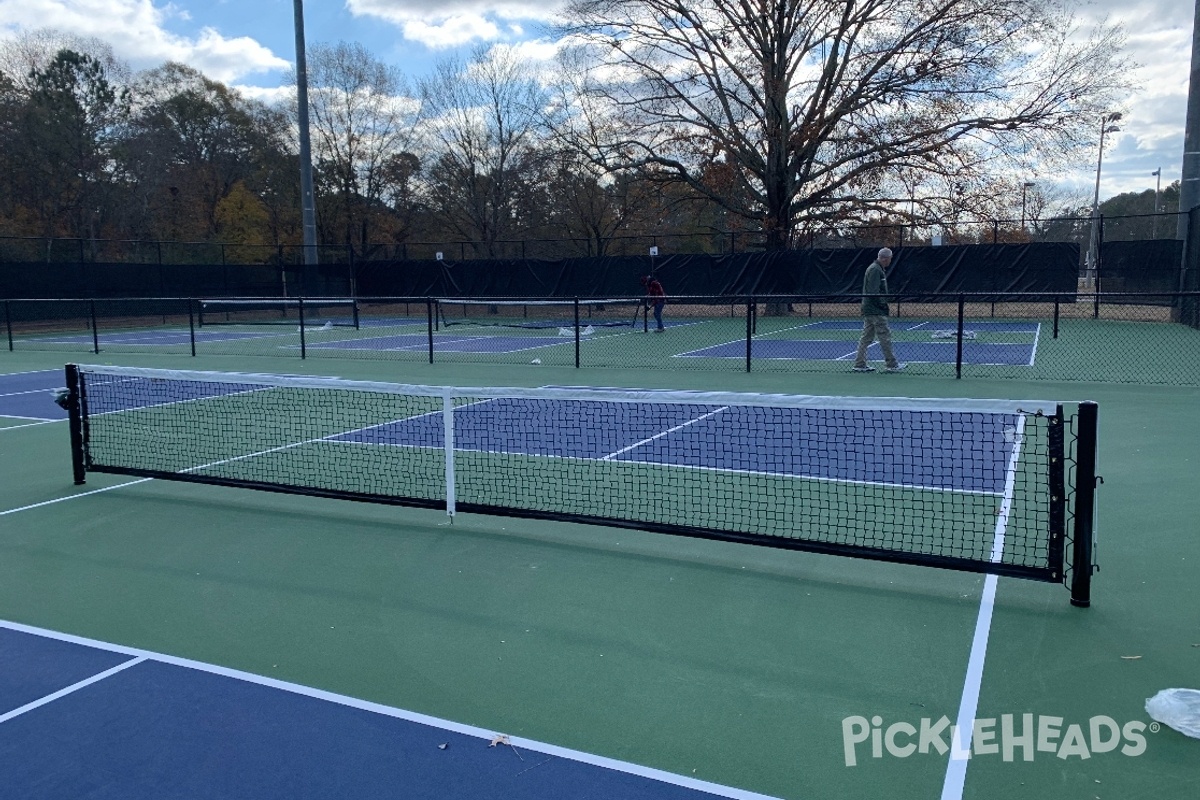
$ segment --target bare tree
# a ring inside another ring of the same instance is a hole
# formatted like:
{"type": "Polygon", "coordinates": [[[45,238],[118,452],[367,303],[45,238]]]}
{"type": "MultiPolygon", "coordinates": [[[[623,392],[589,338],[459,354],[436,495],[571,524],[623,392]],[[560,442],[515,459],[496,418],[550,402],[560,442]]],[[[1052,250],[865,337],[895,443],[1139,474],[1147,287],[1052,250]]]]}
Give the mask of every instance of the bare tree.
{"type": "Polygon", "coordinates": [[[1124,85],[1121,30],[1104,26],[1083,37],[1072,22],[1068,0],[619,0],[573,0],[563,26],[588,56],[588,82],[569,112],[573,142],[608,170],[656,167],[763,230],[768,248],[786,247],[796,226],[861,221],[913,207],[917,199],[927,213],[987,204],[1000,175],[1030,161],[1062,160],[1095,135],[1096,115],[1111,108],[1124,85]]]}
{"type": "Polygon", "coordinates": [[[515,234],[528,208],[523,207],[523,181],[536,172],[537,161],[548,155],[539,145],[538,130],[546,95],[525,64],[517,60],[510,50],[476,50],[467,62],[452,58],[439,63],[433,75],[420,85],[432,164],[429,173],[431,198],[444,223],[461,236],[473,242],[487,255],[496,255],[497,242],[515,234]]]}
{"type": "Polygon", "coordinates": [[[364,237],[366,221],[379,211],[385,197],[394,188],[388,184],[395,158],[408,149],[419,114],[419,104],[410,96],[405,79],[400,71],[376,58],[360,44],[341,42],[335,45],[314,45],[307,53],[310,109],[317,177],[324,187],[326,206],[334,213],[322,215],[322,225],[330,237],[352,242],[361,227],[364,237]]]}

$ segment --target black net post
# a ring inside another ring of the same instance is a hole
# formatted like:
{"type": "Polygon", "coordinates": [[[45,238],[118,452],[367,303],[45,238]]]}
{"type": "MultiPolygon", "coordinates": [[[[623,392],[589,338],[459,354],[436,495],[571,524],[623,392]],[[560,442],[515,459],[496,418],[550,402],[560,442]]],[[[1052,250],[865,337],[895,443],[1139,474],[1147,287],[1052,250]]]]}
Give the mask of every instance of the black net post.
{"type": "Polygon", "coordinates": [[[1054,302],[1053,321],[1053,338],[1057,340],[1059,332],[1060,308],[1060,299],[1056,297],[1054,302]]]}
{"type": "Polygon", "coordinates": [[[964,329],[965,303],[965,299],[963,295],[959,295],[958,300],[957,312],[956,343],[956,379],[961,379],[962,375],[964,329]]]}
{"type": "Polygon", "coordinates": [[[89,304],[90,322],[92,331],[93,343],[93,352],[98,355],[100,351],[98,337],[96,306],[94,298],[89,304]]]}
{"type": "Polygon", "coordinates": [[[579,297],[574,297],[573,302],[574,330],[574,349],[575,367],[580,368],[580,326],[579,297]]]}
{"type": "Polygon", "coordinates": [[[746,359],[745,364],[747,372],[750,372],[752,367],[752,334],[754,327],[754,314],[755,302],[753,296],[747,298],[746,325],[746,359]]]}
{"type": "Polygon", "coordinates": [[[189,328],[189,333],[191,353],[192,357],[196,356],[195,316],[195,299],[190,299],[186,301],[188,310],[189,328]]]}
{"type": "MultiPolygon", "coordinates": [[[[298,312],[299,324],[300,342],[301,358],[306,359],[306,345],[305,318],[304,297],[298,297],[298,312]]],[[[283,307],[286,309],[286,305],[283,307]]]]}
{"type": "Polygon", "coordinates": [[[10,352],[14,350],[11,309],[10,301],[6,300],[4,304],[6,326],[8,345],[10,352]]]}
{"type": "Polygon", "coordinates": [[[430,364],[434,363],[434,328],[435,324],[434,305],[434,299],[427,297],[426,301],[427,315],[428,355],[428,360],[430,364]]]}
{"type": "Polygon", "coordinates": [[[77,366],[69,363],[65,369],[67,393],[66,401],[68,414],[73,478],[75,485],[83,485],[86,480],[86,465],[84,451],[82,399],[82,387],[77,366]]]}
{"type": "Polygon", "coordinates": [[[1093,568],[1093,539],[1095,496],[1097,481],[1096,470],[1098,406],[1093,402],[1082,402],[1079,407],[1076,436],[1075,510],[1074,517],[1072,567],[1071,604],[1078,607],[1090,607],[1091,580],[1093,568]]]}

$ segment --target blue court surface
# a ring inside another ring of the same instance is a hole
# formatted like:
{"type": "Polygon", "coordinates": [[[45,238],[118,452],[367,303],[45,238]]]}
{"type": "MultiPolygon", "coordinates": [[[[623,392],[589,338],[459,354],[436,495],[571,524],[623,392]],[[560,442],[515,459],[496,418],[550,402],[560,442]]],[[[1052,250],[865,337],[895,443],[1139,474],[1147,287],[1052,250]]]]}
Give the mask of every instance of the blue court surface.
{"type": "MultiPolygon", "coordinates": [[[[496,399],[474,401],[455,410],[455,450],[462,451],[658,465],[678,468],[978,494],[1002,494],[1019,419],[1011,414],[925,411],[914,417],[910,411],[610,402],[579,399],[496,399]],[[881,460],[875,454],[887,451],[897,457],[881,460]]],[[[89,413],[94,416],[273,390],[261,384],[154,380],[116,376],[95,376],[90,379],[89,413]]],[[[323,436],[320,441],[338,444],[440,449],[446,444],[442,413],[426,413],[323,436]]],[[[220,402],[211,408],[219,415],[220,402]]]]}
{"type": "MultiPolygon", "coordinates": [[[[1001,495],[1009,472],[1009,456],[1014,445],[1017,420],[1013,415],[928,412],[919,421],[902,411],[859,411],[741,406],[656,405],[549,399],[539,401],[495,399],[456,408],[454,430],[456,451],[498,453],[659,465],[683,468],[946,491],[1001,495]],[[878,459],[880,451],[897,455],[894,459],[878,459]]],[[[441,449],[445,442],[441,413],[430,414],[330,436],[326,442],[441,449]]]]}
{"type": "MultiPolygon", "coordinates": [[[[192,340],[192,333],[186,330],[179,331],[153,331],[114,333],[100,333],[98,337],[100,344],[118,344],[124,346],[163,346],[188,345],[192,340]]],[[[285,335],[280,333],[196,331],[194,335],[196,343],[232,341],[263,338],[285,335]]],[[[67,335],[38,337],[37,342],[74,345],[90,345],[94,342],[91,334],[67,335]]]]}
{"type": "MultiPolygon", "coordinates": [[[[488,353],[509,353],[558,346],[574,346],[574,337],[488,336],[474,334],[434,334],[434,350],[439,352],[488,353]]],[[[308,344],[308,350],[322,350],[417,351],[426,350],[429,345],[428,333],[364,337],[308,344]]]]}
{"type": "Polygon", "coordinates": [[[4,797],[23,800],[165,800],[169,798],[219,798],[264,800],[436,798],[440,800],[690,800],[715,797],[769,800],[765,796],[447,721],[234,670],[0,621],[0,768],[4,797]]]}
{"type": "Polygon", "coordinates": [[[53,392],[66,386],[62,370],[42,370],[29,372],[0,375],[0,418],[33,421],[45,421],[66,419],[66,412],[53,402],[53,392]]]}
{"type": "MultiPolygon", "coordinates": [[[[752,358],[759,359],[840,361],[853,361],[857,343],[848,340],[756,339],[752,343],[752,358]]],[[[1036,348],[1034,343],[1015,344],[963,341],[963,363],[983,365],[1011,365],[1032,366],[1036,348]]],[[[957,340],[925,341],[903,341],[893,340],[893,347],[898,360],[909,363],[955,364],[957,360],[957,340]]],[[[711,358],[746,359],[746,341],[738,340],[676,355],[680,358],[711,358]]],[[[868,351],[868,359],[879,361],[883,358],[879,345],[874,342],[868,351]]]]}
{"type": "MultiPolygon", "coordinates": [[[[1040,323],[1024,321],[981,321],[965,320],[964,331],[988,332],[1037,333],[1040,329],[1040,323]]],[[[893,320],[888,324],[892,331],[957,331],[957,320],[933,321],[913,321],[893,320]]],[[[823,320],[798,326],[799,329],[816,330],[861,331],[864,325],[861,320],[844,319],[840,320],[823,320]]]]}

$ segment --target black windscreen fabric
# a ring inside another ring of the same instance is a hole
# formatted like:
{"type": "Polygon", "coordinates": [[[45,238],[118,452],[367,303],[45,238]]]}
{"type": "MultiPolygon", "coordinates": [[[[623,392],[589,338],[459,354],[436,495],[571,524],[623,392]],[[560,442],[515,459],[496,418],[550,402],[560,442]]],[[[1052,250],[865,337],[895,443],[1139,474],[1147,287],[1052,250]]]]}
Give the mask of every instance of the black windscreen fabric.
{"type": "MultiPolygon", "coordinates": [[[[354,264],[357,296],[523,297],[527,298],[624,297],[641,295],[640,277],[653,271],[669,294],[694,296],[759,295],[845,295],[860,292],[862,273],[878,252],[874,249],[806,250],[724,255],[678,255],[561,259],[367,261],[354,264]]],[[[11,298],[62,297],[130,297],[177,296],[210,297],[347,296],[351,294],[351,267],[346,264],[299,265],[257,264],[131,264],[25,262],[0,264],[0,296],[11,298]]],[[[892,294],[908,295],[944,292],[1075,292],[1080,248],[1070,242],[898,248],[889,281],[892,294]]],[[[1106,260],[1169,262],[1171,241],[1106,244],[1106,260]]]]}
{"type": "Polygon", "coordinates": [[[1079,254],[1078,245],[1073,243],[1030,243],[936,247],[915,247],[898,250],[895,264],[889,275],[889,288],[893,294],[921,295],[939,293],[1030,293],[1035,292],[1074,293],[1077,289],[1079,254]]]}
{"type": "MultiPolygon", "coordinates": [[[[1101,291],[1121,293],[1133,292],[1164,293],[1177,292],[1180,287],[1180,272],[1183,256],[1183,241],[1175,239],[1107,242],[1103,245],[1100,273],[1101,291]]],[[[1161,302],[1168,304],[1172,303],[1172,298],[1162,298],[1161,302]]]]}

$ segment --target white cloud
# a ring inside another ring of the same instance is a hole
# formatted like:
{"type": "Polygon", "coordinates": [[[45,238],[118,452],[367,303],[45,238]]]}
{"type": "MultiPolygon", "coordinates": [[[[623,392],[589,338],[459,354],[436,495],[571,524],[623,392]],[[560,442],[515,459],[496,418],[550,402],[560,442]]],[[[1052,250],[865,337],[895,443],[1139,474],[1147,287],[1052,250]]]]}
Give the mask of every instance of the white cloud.
{"type": "Polygon", "coordinates": [[[398,23],[403,23],[413,20],[438,21],[457,16],[470,15],[481,17],[493,15],[503,19],[523,19],[546,20],[563,4],[557,0],[538,2],[531,0],[444,0],[433,6],[425,0],[347,0],[346,6],[355,16],[371,16],[398,23]]]}
{"type": "Polygon", "coordinates": [[[499,30],[495,24],[485,18],[471,14],[467,14],[444,19],[432,24],[419,20],[410,20],[403,23],[402,28],[406,39],[419,42],[433,49],[448,48],[466,44],[477,39],[487,41],[495,40],[499,35],[499,30]]]}
{"type": "Polygon", "coordinates": [[[274,87],[263,87],[239,84],[234,84],[230,86],[246,98],[259,101],[269,105],[282,105],[293,99],[295,95],[295,90],[293,86],[286,85],[274,87]]]}
{"type": "Polygon", "coordinates": [[[347,0],[346,7],[355,16],[376,18],[398,26],[406,39],[419,42],[433,49],[453,47],[476,41],[494,41],[504,38],[522,38],[525,34],[525,27],[514,23],[506,26],[507,32],[503,33],[496,21],[534,20],[547,21],[561,5],[557,0],[541,3],[524,0],[446,0],[431,8],[426,0],[347,0]]]}
{"type": "MultiPolygon", "coordinates": [[[[1127,34],[1126,55],[1139,64],[1132,76],[1140,88],[1124,103],[1121,130],[1111,148],[1105,145],[1102,196],[1154,187],[1154,179],[1148,173],[1161,166],[1164,186],[1181,175],[1194,5],[1178,0],[1093,0],[1081,8],[1081,19],[1092,22],[1107,18],[1108,22],[1122,24],[1127,34]]],[[[1082,184],[1094,179],[1094,151],[1090,157],[1093,163],[1091,174],[1075,176],[1073,181],[1082,184]]]]}
{"type": "Polygon", "coordinates": [[[187,13],[173,5],[155,6],[151,0],[0,0],[0,37],[9,38],[23,31],[45,28],[101,39],[111,44],[117,56],[130,62],[136,67],[153,67],[171,59],[191,65],[213,78],[227,82],[252,74],[286,69],[291,63],[276,56],[266,47],[249,37],[226,38],[213,28],[205,27],[195,39],[166,31],[163,23],[172,18],[187,19],[187,13]]]}

